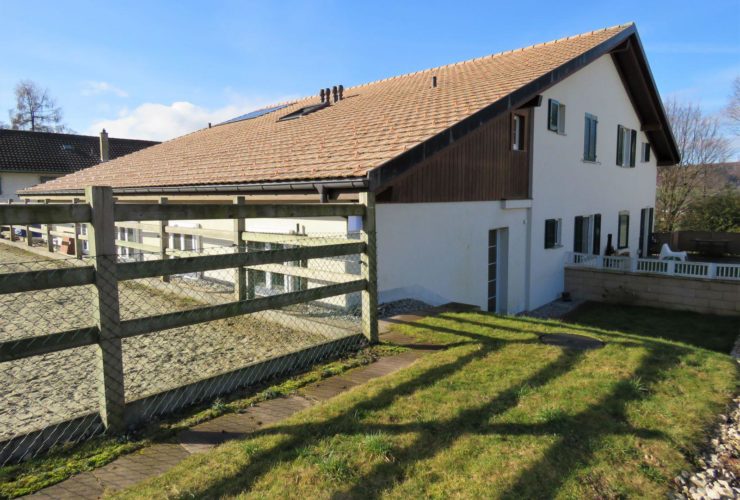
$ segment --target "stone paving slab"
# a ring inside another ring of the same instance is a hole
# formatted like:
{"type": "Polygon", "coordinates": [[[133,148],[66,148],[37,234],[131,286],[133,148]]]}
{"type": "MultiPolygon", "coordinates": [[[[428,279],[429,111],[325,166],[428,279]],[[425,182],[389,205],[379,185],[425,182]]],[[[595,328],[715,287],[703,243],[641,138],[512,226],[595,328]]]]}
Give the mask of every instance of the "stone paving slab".
{"type": "Polygon", "coordinates": [[[198,425],[179,434],[177,443],[162,443],[147,448],[139,452],[124,456],[97,470],[83,473],[27,497],[37,499],[97,499],[108,493],[118,491],[164,473],[191,454],[206,452],[224,442],[241,438],[258,429],[280,421],[302,410],[319,404],[370,380],[393,373],[412,364],[415,360],[439,348],[421,344],[414,338],[395,332],[386,333],[391,323],[385,323],[382,340],[413,349],[394,356],[382,358],[369,365],[351,370],[341,375],[331,377],[305,387],[296,395],[278,398],[257,404],[239,413],[231,413],[198,425]]]}

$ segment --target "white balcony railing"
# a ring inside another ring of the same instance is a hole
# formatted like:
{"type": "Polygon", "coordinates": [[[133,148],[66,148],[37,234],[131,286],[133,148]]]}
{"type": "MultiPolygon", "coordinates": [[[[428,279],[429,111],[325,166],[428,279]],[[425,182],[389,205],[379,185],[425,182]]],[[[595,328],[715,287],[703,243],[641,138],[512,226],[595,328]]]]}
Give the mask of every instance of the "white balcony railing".
{"type": "Polygon", "coordinates": [[[566,265],[578,267],[588,267],[609,270],[669,275],[694,278],[733,280],[740,280],[740,264],[735,264],[704,262],[686,262],[648,258],[639,258],[619,256],[601,256],[572,252],[567,255],[566,265]]]}

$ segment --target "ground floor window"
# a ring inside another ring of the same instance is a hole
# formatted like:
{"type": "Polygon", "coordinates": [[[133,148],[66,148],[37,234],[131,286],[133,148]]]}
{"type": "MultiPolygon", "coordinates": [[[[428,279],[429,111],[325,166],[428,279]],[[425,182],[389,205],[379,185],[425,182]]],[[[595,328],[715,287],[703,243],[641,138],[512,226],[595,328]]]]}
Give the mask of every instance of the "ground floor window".
{"type": "Polygon", "coordinates": [[[596,255],[601,255],[601,241],[600,237],[601,231],[601,214],[592,214],[594,215],[576,216],[574,222],[574,252],[581,253],[588,253],[596,255]]]}
{"type": "Polygon", "coordinates": [[[561,233],[562,219],[547,219],[545,222],[545,249],[556,248],[561,247],[561,233]]]}
{"type": "Polygon", "coordinates": [[[629,211],[620,211],[619,215],[618,224],[618,249],[623,249],[628,247],[629,243],[629,211]]]}
{"type": "MultiPolygon", "coordinates": [[[[137,235],[135,229],[131,228],[117,227],[117,239],[121,242],[129,242],[133,243],[137,242],[137,235]]],[[[133,248],[121,245],[117,245],[117,254],[126,259],[133,259],[137,253],[133,248]]]]}

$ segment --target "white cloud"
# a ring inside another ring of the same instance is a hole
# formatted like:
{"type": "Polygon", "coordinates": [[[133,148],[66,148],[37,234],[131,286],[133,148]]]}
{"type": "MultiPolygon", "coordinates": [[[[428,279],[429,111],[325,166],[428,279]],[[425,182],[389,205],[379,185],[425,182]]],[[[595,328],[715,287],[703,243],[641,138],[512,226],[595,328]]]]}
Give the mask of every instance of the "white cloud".
{"type": "Polygon", "coordinates": [[[101,81],[88,81],[83,84],[82,95],[86,96],[90,96],[104,94],[111,94],[123,98],[128,97],[128,93],[124,90],[117,87],[107,82],[101,81]]]}
{"type": "Polygon", "coordinates": [[[120,111],[117,118],[96,121],[86,132],[96,135],[104,127],[111,137],[156,140],[168,140],[208,126],[208,122],[216,124],[261,107],[276,101],[270,100],[235,98],[233,103],[217,109],[208,109],[186,101],[176,102],[168,105],[159,103],[145,103],[131,110],[125,108],[120,111]]]}

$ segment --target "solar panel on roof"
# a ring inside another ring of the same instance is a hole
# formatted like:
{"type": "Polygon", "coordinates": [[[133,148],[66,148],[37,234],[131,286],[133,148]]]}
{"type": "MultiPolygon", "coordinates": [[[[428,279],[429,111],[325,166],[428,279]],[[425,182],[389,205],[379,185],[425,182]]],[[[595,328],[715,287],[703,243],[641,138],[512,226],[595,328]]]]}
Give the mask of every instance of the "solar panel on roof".
{"type": "Polygon", "coordinates": [[[261,109],[250,112],[236,117],[223,122],[218,125],[221,125],[241,121],[256,118],[264,115],[284,108],[288,106],[289,104],[280,105],[261,109]]]}

